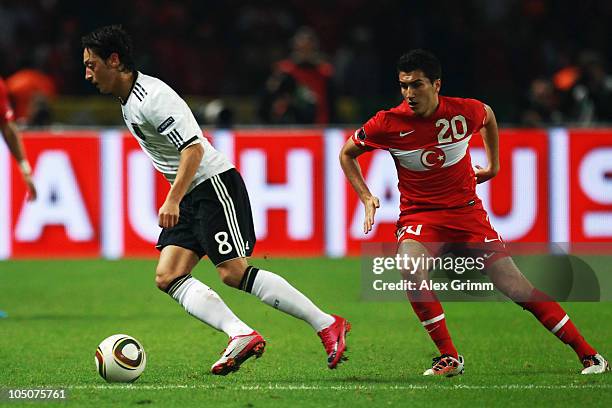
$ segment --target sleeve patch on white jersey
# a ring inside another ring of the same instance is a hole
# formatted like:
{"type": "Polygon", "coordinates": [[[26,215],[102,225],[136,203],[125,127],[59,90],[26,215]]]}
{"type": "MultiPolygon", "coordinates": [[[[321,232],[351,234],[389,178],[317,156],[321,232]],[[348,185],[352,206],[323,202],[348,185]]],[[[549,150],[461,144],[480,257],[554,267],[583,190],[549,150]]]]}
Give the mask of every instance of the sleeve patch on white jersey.
{"type": "Polygon", "coordinates": [[[157,129],[158,132],[161,133],[165,130],[172,124],[176,121],[175,120],[172,116],[170,116],[161,123],[157,129]]]}

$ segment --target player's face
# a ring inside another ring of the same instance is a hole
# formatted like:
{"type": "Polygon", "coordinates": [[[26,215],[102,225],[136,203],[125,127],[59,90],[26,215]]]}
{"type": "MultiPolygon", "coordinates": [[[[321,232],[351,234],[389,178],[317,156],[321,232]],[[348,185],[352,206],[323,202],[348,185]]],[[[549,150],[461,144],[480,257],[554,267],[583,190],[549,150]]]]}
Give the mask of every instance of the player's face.
{"type": "Polygon", "coordinates": [[[100,92],[104,94],[113,93],[118,71],[114,68],[112,63],[110,60],[106,61],[89,49],[85,48],[83,52],[83,63],[85,67],[85,79],[97,87],[100,92]]]}
{"type": "Polygon", "coordinates": [[[430,115],[436,110],[438,103],[438,94],[440,89],[441,81],[438,79],[431,82],[421,70],[406,72],[400,71],[398,77],[402,95],[410,107],[416,115],[426,117],[430,115]]]}

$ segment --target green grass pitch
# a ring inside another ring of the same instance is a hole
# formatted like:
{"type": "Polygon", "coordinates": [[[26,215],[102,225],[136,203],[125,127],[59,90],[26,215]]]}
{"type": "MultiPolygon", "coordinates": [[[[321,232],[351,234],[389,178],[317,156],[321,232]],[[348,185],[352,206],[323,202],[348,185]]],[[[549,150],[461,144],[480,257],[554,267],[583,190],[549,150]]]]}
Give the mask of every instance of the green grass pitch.
{"type": "MultiPolygon", "coordinates": [[[[187,315],[178,304],[154,287],[154,260],[90,261],[0,261],[0,309],[8,312],[8,318],[0,319],[0,389],[53,387],[68,389],[68,406],[128,406],[189,407],[241,406],[246,407],[335,406],[592,406],[606,406],[612,396],[612,373],[588,377],[579,375],[580,365],[573,351],[540,326],[531,314],[510,303],[445,303],[448,325],[459,351],[466,357],[466,374],[452,378],[423,378],[420,373],[429,366],[436,350],[406,302],[366,302],[360,300],[360,259],[255,259],[254,264],[282,275],[325,310],[343,315],[354,325],[348,340],[350,360],[334,371],[326,368],[324,351],[317,336],[308,325],[258,302],[257,298],[224,286],[206,260],[193,273],[219,293],[236,314],[267,337],[268,345],[263,358],[246,362],[238,373],[216,378],[207,371],[227,343],[226,337],[187,315]],[[139,339],[146,349],[148,362],[143,376],[133,385],[108,385],[96,374],[94,352],[100,340],[114,333],[127,333],[139,339]]],[[[574,303],[563,305],[584,335],[604,356],[612,357],[612,302],[574,303]]],[[[13,406],[25,404],[4,399],[0,405],[13,406]]]]}

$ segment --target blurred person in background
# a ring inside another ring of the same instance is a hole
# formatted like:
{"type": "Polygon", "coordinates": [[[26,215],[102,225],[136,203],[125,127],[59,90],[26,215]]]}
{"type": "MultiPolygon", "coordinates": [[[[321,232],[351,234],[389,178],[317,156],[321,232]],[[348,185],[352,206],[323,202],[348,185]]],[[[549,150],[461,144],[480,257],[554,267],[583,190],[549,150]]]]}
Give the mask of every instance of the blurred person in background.
{"type": "Polygon", "coordinates": [[[281,123],[326,124],[333,123],[335,119],[335,96],[333,84],[333,66],[324,60],[319,48],[319,41],[315,32],[310,27],[303,27],[297,31],[292,40],[292,51],[289,57],[275,63],[272,73],[266,84],[260,107],[260,117],[267,123],[281,123]]]}
{"type": "Polygon", "coordinates": [[[559,108],[559,97],[551,80],[544,78],[538,78],[531,82],[527,97],[527,108],[522,114],[521,120],[522,124],[532,127],[537,127],[553,125],[559,125],[563,119],[562,114],[559,108]]]}
{"type": "Polygon", "coordinates": [[[606,65],[603,58],[599,53],[587,50],[582,52],[579,57],[579,62],[577,67],[572,85],[565,95],[565,108],[568,120],[574,121],[582,125],[590,125],[596,122],[612,123],[612,77],[607,71],[606,65]]]}
{"type": "Polygon", "coordinates": [[[40,70],[31,68],[26,68],[16,72],[6,79],[7,88],[15,108],[15,119],[18,123],[30,126],[45,126],[51,124],[51,117],[50,102],[56,95],[56,87],[52,78],[40,70]]]}
{"type": "Polygon", "coordinates": [[[261,97],[259,108],[259,117],[264,123],[275,124],[310,124],[315,123],[317,110],[317,104],[316,95],[308,88],[299,84],[293,76],[287,73],[276,71],[267,79],[264,91],[261,97]]]}

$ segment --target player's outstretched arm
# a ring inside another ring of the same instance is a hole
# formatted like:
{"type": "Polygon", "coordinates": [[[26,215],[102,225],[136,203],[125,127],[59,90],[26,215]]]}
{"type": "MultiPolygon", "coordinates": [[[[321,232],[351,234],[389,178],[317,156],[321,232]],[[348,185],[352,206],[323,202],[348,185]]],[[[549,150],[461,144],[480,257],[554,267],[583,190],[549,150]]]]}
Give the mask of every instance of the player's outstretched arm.
{"type": "Polygon", "coordinates": [[[339,160],[346,177],[364,205],[365,213],[364,225],[363,227],[366,234],[370,232],[374,223],[376,209],[380,206],[378,198],[372,195],[367,186],[364,179],[358,162],[357,157],[367,151],[358,146],[349,138],[340,152],[339,160]]]}
{"type": "Polygon", "coordinates": [[[17,162],[18,164],[28,191],[28,200],[31,201],[35,200],[37,196],[37,192],[32,179],[31,168],[26,156],[21,138],[13,122],[9,121],[0,125],[0,129],[11,153],[17,162]]]}
{"type": "Polygon", "coordinates": [[[204,155],[204,149],[201,143],[197,143],[189,146],[182,150],[176,178],[174,181],[165,201],[159,210],[159,226],[165,228],[170,228],[174,226],[178,223],[179,215],[179,205],[194,177],[204,155]]]}
{"type": "Polygon", "coordinates": [[[495,116],[491,108],[487,105],[485,105],[487,116],[481,133],[488,161],[488,165],[485,169],[479,166],[475,166],[475,172],[476,180],[478,184],[485,182],[497,175],[500,169],[499,156],[499,141],[498,128],[495,116]]]}

